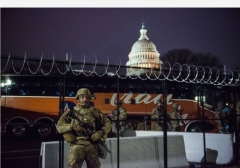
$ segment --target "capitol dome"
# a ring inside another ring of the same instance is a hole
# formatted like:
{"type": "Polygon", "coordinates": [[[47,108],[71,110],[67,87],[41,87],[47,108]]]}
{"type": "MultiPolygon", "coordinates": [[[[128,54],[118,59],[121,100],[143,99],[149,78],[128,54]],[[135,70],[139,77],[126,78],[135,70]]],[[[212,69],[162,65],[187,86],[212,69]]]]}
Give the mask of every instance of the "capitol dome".
{"type": "Polygon", "coordinates": [[[147,32],[143,22],[140,32],[140,37],[133,45],[130,54],[128,55],[129,59],[130,60],[126,63],[127,69],[127,75],[142,75],[147,73],[148,75],[152,73],[153,74],[159,73],[161,66],[162,62],[160,59],[160,53],[158,52],[156,47],[154,43],[150,41],[146,34],[147,32]]]}
{"type": "Polygon", "coordinates": [[[156,49],[156,47],[154,43],[146,39],[141,39],[143,40],[140,40],[134,43],[134,44],[132,48],[131,53],[138,52],[158,52],[156,49]]]}

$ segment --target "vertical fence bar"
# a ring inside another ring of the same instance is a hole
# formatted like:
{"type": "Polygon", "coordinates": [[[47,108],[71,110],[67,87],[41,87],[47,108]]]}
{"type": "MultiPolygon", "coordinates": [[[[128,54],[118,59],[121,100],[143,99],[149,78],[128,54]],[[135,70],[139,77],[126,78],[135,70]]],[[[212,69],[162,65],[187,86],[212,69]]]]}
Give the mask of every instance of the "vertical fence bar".
{"type": "MultiPolygon", "coordinates": [[[[61,74],[60,77],[60,84],[59,82],[60,88],[59,86],[60,91],[60,95],[59,99],[60,103],[59,102],[60,107],[58,108],[60,109],[59,112],[59,117],[61,117],[61,116],[64,112],[64,107],[65,91],[65,74],[61,74]]],[[[64,141],[62,135],[59,141],[59,168],[64,168],[64,141]]],[[[61,67],[63,73],[65,69],[65,63],[61,62],[61,67]]]]}
{"type": "Polygon", "coordinates": [[[118,132],[120,131],[119,128],[119,117],[120,113],[119,108],[119,76],[117,79],[117,124],[116,122],[117,128],[117,168],[120,168],[120,150],[119,137],[120,133],[118,132]]]}
{"type": "Polygon", "coordinates": [[[237,100],[236,95],[237,97],[236,90],[236,86],[234,86],[233,89],[233,103],[234,101],[233,113],[234,129],[233,135],[234,134],[235,134],[234,138],[235,136],[234,152],[234,161],[236,165],[239,165],[239,131],[238,127],[239,127],[237,123],[237,107],[236,102],[237,104],[237,100]]]}
{"type": "Polygon", "coordinates": [[[206,167],[206,142],[205,127],[205,116],[204,103],[204,99],[203,95],[204,97],[203,93],[204,87],[205,86],[201,85],[200,98],[200,99],[202,110],[201,124],[203,136],[203,146],[204,150],[203,148],[204,154],[204,167],[206,167]]]}
{"type": "Polygon", "coordinates": [[[168,155],[167,149],[168,151],[167,146],[167,128],[166,130],[167,126],[167,118],[166,111],[167,113],[166,99],[167,89],[166,85],[166,81],[164,79],[162,83],[163,97],[163,107],[164,111],[163,109],[164,113],[163,115],[164,119],[164,128],[163,132],[164,138],[163,136],[164,144],[163,142],[164,146],[164,168],[167,168],[168,166],[168,160],[167,153],[168,155]]]}

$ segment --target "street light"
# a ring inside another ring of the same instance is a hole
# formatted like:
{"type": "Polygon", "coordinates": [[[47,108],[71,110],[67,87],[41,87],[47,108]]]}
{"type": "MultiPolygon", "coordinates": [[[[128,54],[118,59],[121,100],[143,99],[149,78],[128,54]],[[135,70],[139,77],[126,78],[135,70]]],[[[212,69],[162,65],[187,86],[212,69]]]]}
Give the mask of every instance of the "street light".
{"type": "Polygon", "coordinates": [[[8,86],[12,84],[11,80],[10,79],[6,79],[8,80],[4,83],[4,82],[1,83],[1,87],[8,86]]]}

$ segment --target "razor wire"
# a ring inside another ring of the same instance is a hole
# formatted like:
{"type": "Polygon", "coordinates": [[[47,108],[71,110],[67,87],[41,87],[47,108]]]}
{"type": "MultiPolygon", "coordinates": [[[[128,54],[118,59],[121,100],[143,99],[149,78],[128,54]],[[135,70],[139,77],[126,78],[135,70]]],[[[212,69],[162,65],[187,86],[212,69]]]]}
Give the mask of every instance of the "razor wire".
{"type": "Polygon", "coordinates": [[[12,70],[14,74],[19,74],[24,72],[30,74],[34,75],[38,73],[45,75],[49,75],[53,72],[54,66],[59,74],[65,74],[70,73],[76,76],[81,75],[89,76],[94,75],[101,77],[107,75],[111,77],[116,76],[121,79],[125,79],[128,78],[132,79],[151,80],[164,80],[180,82],[202,84],[207,84],[223,86],[236,86],[240,85],[240,70],[223,69],[219,69],[215,67],[207,67],[184,64],[183,65],[176,63],[172,65],[168,62],[164,62],[158,69],[152,67],[148,68],[139,67],[135,65],[126,66],[121,64],[121,60],[119,57],[119,62],[114,65],[109,63],[109,58],[107,57],[107,62],[103,64],[97,63],[97,57],[95,56],[95,60],[91,63],[86,62],[86,58],[84,54],[82,62],[72,62],[72,55],[70,52],[70,59],[66,61],[62,61],[56,60],[54,54],[51,60],[43,60],[43,52],[39,60],[35,59],[27,59],[27,55],[25,52],[24,58],[16,57],[10,55],[1,58],[1,74],[6,73],[12,70]],[[38,63],[36,70],[33,70],[30,66],[33,61],[38,63]],[[64,71],[61,71],[59,67],[62,63],[66,67],[64,71]],[[133,75],[127,74],[128,70],[134,72],[133,75]],[[23,62],[16,65],[15,60],[21,61],[23,62]],[[44,66],[44,65],[47,61],[48,69],[44,66]]]}

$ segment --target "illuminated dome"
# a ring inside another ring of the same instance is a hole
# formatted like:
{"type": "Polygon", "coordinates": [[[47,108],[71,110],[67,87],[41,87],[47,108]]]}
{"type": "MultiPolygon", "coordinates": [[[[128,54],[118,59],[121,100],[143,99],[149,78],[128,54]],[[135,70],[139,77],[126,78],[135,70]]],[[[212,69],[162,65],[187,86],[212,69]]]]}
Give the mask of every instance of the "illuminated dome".
{"type": "Polygon", "coordinates": [[[140,37],[133,45],[130,54],[128,55],[129,59],[129,61],[125,65],[132,68],[127,68],[127,75],[139,75],[154,72],[154,73],[159,72],[162,62],[159,58],[160,58],[160,53],[158,52],[156,47],[154,43],[150,41],[146,34],[147,32],[143,22],[142,27],[142,28],[140,31],[140,37]],[[154,69],[154,70],[152,69],[153,67],[154,69]]]}
{"type": "Polygon", "coordinates": [[[156,49],[156,47],[153,42],[150,41],[146,39],[141,39],[143,40],[140,40],[134,43],[134,44],[132,48],[131,53],[138,52],[158,52],[156,49]]]}

